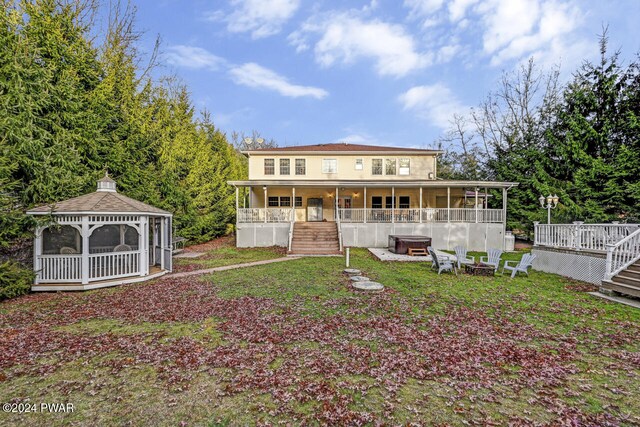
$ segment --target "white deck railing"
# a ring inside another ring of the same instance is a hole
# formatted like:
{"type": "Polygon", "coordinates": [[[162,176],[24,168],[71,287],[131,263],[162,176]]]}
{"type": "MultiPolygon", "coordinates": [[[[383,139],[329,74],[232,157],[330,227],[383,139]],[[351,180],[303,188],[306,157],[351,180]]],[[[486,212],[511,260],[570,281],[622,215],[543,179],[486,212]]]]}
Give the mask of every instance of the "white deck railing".
{"type": "Polygon", "coordinates": [[[55,254],[57,255],[41,255],[36,261],[39,265],[36,267],[38,275],[39,282],[54,283],[81,282],[82,276],[82,255],[78,254],[68,255],[55,254]]]}
{"type": "Polygon", "coordinates": [[[636,231],[614,244],[607,244],[607,254],[605,279],[609,280],[616,275],[639,259],[640,259],[640,227],[636,231]]]}
{"type": "Polygon", "coordinates": [[[341,222],[358,223],[389,223],[393,222],[400,223],[437,222],[496,223],[502,223],[504,219],[504,211],[501,209],[468,209],[454,208],[450,209],[444,208],[425,208],[421,209],[417,208],[401,209],[360,209],[339,209],[339,217],[341,222]]]}
{"type": "Polygon", "coordinates": [[[535,224],[534,244],[538,246],[545,246],[578,250],[586,250],[600,252],[605,252],[607,249],[607,245],[616,244],[639,229],[640,224],[588,224],[576,223],[574,224],[535,224]]]}
{"type": "Polygon", "coordinates": [[[240,208],[237,212],[237,223],[253,223],[266,222],[270,223],[291,222],[293,218],[293,210],[290,208],[240,208]]]}
{"type": "Polygon", "coordinates": [[[107,280],[140,274],[139,263],[140,251],[129,251],[127,252],[117,252],[93,254],[89,255],[89,281],[102,280],[107,280]]]}

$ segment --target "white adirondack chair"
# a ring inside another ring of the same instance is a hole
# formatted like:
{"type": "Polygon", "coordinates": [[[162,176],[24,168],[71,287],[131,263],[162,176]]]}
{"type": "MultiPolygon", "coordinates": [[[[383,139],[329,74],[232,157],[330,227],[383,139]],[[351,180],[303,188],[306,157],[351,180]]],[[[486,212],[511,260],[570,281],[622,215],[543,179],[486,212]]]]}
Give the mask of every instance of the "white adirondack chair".
{"type": "Polygon", "coordinates": [[[480,262],[487,265],[493,266],[497,273],[500,263],[501,257],[503,251],[499,249],[488,249],[487,256],[483,256],[480,258],[480,262]]]}
{"type": "Polygon", "coordinates": [[[454,250],[456,254],[457,262],[458,269],[460,269],[462,264],[474,264],[475,262],[475,257],[473,256],[467,256],[467,248],[462,246],[455,246],[454,250]]]}
{"type": "Polygon", "coordinates": [[[519,262],[515,261],[505,261],[503,267],[502,274],[504,274],[505,269],[511,271],[511,278],[514,278],[517,274],[519,272],[525,273],[528,277],[528,268],[532,267],[532,263],[536,256],[531,254],[524,254],[519,262]]]}
{"type": "Polygon", "coordinates": [[[432,260],[438,270],[438,274],[441,274],[442,271],[453,271],[457,275],[457,271],[455,263],[448,257],[438,257],[435,251],[432,247],[428,247],[428,251],[432,258],[432,260]]]}

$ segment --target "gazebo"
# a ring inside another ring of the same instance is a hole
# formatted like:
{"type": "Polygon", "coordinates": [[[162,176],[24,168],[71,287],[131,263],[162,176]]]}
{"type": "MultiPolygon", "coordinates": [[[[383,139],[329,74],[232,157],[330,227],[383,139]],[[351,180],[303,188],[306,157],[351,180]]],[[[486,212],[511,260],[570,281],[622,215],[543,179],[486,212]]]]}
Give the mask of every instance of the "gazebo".
{"type": "Polygon", "coordinates": [[[27,211],[28,215],[52,217],[52,224],[36,227],[34,246],[34,269],[36,276],[32,291],[43,291],[87,290],[147,280],[158,277],[172,270],[172,214],[166,211],[119,194],[116,190],[116,182],[106,174],[97,183],[97,191],[50,205],[38,207],[27,211]]]}

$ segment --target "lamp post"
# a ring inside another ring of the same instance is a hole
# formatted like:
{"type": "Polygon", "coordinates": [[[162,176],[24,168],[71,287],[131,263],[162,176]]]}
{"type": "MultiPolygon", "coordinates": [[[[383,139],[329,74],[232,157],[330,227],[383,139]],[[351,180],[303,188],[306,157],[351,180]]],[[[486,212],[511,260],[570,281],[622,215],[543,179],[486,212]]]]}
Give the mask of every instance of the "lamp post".
{"type": "Polygon", "coordinates": [[[551,210],[556,208],[559,200],[558,196],[549,194],[546,198],[544,196],[540,196],[538,200],[539,200],[541,206],[544,210],[546,208],[548,212],[548,224],[550,224],[551,210]],[[546,206],[545,204],[546,201],[546,206]]]}

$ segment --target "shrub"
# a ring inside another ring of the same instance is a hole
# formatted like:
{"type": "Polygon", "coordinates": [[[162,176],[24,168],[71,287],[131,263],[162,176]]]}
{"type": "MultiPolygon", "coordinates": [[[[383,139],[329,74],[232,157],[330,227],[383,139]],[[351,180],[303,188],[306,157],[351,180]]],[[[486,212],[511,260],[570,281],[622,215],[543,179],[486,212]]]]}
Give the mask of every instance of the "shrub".
{"type": "Polygon", "coordinates": [[[33,282],[34,274],[31,270],[26,269],[18,263],[11,261],[6,261],[0,265],[0,300],[8,299],[23,295],[29,292],[33,282]]]}

